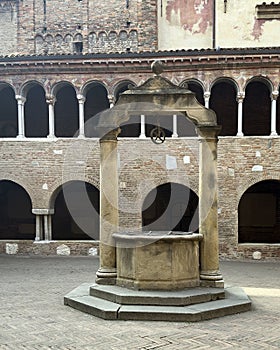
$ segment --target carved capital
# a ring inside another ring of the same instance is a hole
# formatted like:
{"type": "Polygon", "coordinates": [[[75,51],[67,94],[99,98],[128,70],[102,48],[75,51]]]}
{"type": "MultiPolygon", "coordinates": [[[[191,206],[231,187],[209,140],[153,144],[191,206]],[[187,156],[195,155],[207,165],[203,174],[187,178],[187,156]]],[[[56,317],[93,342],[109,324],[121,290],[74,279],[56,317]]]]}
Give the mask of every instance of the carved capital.
{"type": "Polygon", "coordinates": [[[56,100],[55,96],[51,95],[46,95],[46,103],[50,105],[54,105],[56,101],[56,100]]]}
{"type": "Polygon", "coordinates": [[[241,91],[242,92],[238,92],[236,99],[238,103],[243,103],[243,101],[245,97],[245,92],[241,91]]]}
{"type": "Polygon", "coordinates": [[[77,96],[76,96],[78,100],[79,103],[82,104],[86,101],[86,98],[81,94],[77,94],[77,96]]]}

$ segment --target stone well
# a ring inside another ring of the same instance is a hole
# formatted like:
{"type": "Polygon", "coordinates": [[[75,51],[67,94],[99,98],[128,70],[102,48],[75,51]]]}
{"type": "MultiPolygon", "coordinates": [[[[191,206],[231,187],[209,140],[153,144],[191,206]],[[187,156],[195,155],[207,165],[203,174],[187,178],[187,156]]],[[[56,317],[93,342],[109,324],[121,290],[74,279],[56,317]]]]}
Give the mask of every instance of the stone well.
{"type": "Polygon", "coordinates": [[[118,286],[140,290],[176,290],[191,287],[197,287],[200,285],[199,264],[199,242],[202,238],[202,235],[197,233],[175,232],[169,231],[156,231],[142,232],[126,232],[112,234],[116,242],[117,254],[117,276],[116,283],[118,286]]]}

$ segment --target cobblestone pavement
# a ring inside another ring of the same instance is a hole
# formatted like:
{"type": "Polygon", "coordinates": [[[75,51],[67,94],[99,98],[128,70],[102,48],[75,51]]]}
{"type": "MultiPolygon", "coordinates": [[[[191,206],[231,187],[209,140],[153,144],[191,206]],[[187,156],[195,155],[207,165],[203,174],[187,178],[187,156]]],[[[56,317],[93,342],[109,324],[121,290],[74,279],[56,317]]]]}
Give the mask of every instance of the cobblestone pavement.
{"type": "Polygon", "coordinates": [[[177,349],[280,349],[280,263],[248,262],[222,262],[221,267],[226,283],[243,287],[253,302],[253,310],[245,313],[198,323],[186,323],[123,321],[107,321],[85,314],[63,305],[63,296],[81,283],[94,281],[94,274],[98,265],[98,258],[64,257],[12,257],[0,256],[0,274],[1,278],[0,293],[0,349],[4,350],[39,349],[37,350],[53,349],[57,350],[120,349],[161,349],[166,350],[177,349]]]}

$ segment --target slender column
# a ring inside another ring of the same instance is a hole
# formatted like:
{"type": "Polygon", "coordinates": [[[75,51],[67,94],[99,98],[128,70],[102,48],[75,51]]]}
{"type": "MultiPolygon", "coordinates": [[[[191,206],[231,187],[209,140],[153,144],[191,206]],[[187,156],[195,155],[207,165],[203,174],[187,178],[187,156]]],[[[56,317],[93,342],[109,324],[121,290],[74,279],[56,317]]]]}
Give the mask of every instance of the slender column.
{"type": "Polygon", "coordinates": [[[146,138],[145,129],[145,115],[141,115],[140,118],[140,133],[139,137],[140,139],[144,139],[146,138]]]}
{"type": "Polygon", "coordinates": [[[111,235],[118,230],[118,184],[117,151],[117,136],[121,129],[117,129],[108,133],[100,139],[100,247],[100,267],[96,274],[96,283],[103,284],[115,284],[117,274],[116,271],[116,250],[114,241],[111,235]]]}
{"type": "Polygon", "coordinates": [[[279,93],[278,91],[273,91],[271,95],[271,134],[269,135],[273,136],[277,136],[276,124],[277,122],[277,112],[276,110],[277,100],[279,93]]]}
{"type": "Polygon", "coordinates": [[[237,94],[238,110],[238,127],[237,136],[243,136],[243,126],[242,128],[243,122],[243,102],[245,97],[245,93],[244,92],[240,92],[237,94]]]}
{"type": "Polygon", "coordinates": [[[36,232],[35,241],[39,241],[43,239],[42,230],[42,216],[40,215],[36,215],[36,232]]]}
{"type": "Polygon", "coordinates": [[[78,138],[83,138],[85,137],[84,114],[84,106],[85,100],[86,100],[84,96],[80,94],[78,94],[77,97],[79,105],[79,134],[78,138]]]}
{"type": "Polygon", "coordinates": [[[17,103],[18,109],[18,133],[17,138],[24,138],[25,136],[24,116],[24,104],[26,100],[23,96],[17,95],[16,96],[17,103]]]}
{"type": "Polygon", "coordinates": [[[49,226],[48,215],[44,215],[44,228],[45,240],[48,241],[50,240],[49,233],[49,226]]]}
{"type": "Polygon", "coordinates": [[[173,116],[173,129],[172,138],[176,138],[178,137],[177,128],[177,116],[175,113],[173,116]]]}
{"type": "Polygon", "coordinates": [[[48,215],[48,222],[49,236],[49,240],[52,240],[52,215],[48,215]]]}
{"type": "Polygon", "coordinates": [[[49,94],[46,98],[46,101],[48,105],[49,117],[49,133],[47,137],[50,138],[51,138],[55,137],[55,133],[54,118],[54,105],[56,101],[55,97],[50,95],[49,94]]]}
{"type": "Polygon", "coordinates": [[[208,90],[207,92],[204,93],[205,107],[208,108],[209,108],[209,102],[211,94],[208,90]]]}
{"type": "Polygon", "coordinates": [[[203,236],[200,249],[200,262],[201,266],[200,277],[202,286],[217,287],[223,287],[224,285],[222,276],[219,270],[219,250],[218,227],[217,194],[217,136],[220,130],[220,127],[201,127],[197,127],[200,138],[199,154],[200,152],[199,165],[199,231],[203,236]]]}

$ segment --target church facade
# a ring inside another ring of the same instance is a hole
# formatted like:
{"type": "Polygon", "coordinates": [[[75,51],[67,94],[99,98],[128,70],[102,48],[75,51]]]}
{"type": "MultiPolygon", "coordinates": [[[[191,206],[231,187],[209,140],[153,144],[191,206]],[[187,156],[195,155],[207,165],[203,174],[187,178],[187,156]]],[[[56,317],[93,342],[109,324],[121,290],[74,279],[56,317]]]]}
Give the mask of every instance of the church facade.
{"type": "MultiPolygon", "coordinates": [[[[219,224],[220,253],[223,258],[236,259],[248,258],[280,259],[280,139],[279,56],[280,4],[255,1],[243,2],[204,0],[129,0],[104,2],[88,0],[60,1],[0,0],[0,106],[0,143],[1,151],[0,176],[0,252],[9,254],[42,253],[88,254],[98,248],[99,228],[99,141],[95,126],[103,111],[115,105],[120,94],[132,86],[140,85],[152,75],[150,66],[154,60],[161,60],[165,68],[162,75],[177,85],[189,88],[201,104],[214,110],[221,129],[218,142],[219,224]]],[[[138,112],[124,125],[119,136],[119,181],[120,229],[156,229],[197,230],[198,176],[198,140],[194,125],[182,115],[174,114],[159,118],[138,112]],[[150,138],[150,131],[159,125],[164,131],[167,139],[161,144],[154,144],[150,138]]]]}

